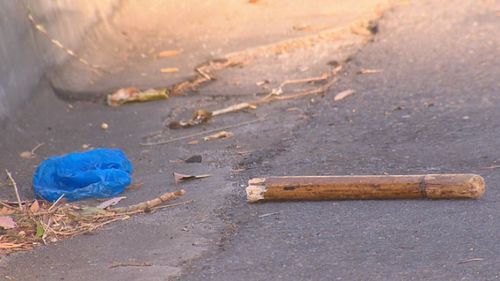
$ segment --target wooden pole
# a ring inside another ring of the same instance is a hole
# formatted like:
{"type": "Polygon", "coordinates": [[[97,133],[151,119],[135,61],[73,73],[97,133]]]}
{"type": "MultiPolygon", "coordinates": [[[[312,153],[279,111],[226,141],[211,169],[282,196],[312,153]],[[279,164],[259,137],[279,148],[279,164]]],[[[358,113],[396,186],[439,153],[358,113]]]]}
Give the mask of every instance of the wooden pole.
{"type": "Polygon", "coordinates": [[[485,190],[484,180],[481,176],[472,174],[428,174],[426,175],[393,175],[381,176],[377,175],[359,176],[308,176],[286,177],[256,178],[249,180],[246,190],[248,202],[299,200],[348,200],[371,199],[418,199],[422,198],[435,199],[479,199],[483,194],[485,190]]]}

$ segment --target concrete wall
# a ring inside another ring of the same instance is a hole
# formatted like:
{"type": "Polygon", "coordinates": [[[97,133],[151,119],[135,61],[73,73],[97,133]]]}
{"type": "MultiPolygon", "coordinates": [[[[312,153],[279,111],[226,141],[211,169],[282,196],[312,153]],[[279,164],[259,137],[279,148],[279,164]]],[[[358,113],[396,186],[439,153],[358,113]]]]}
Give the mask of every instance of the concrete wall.
{"type": "Polygon", "coordinates": [[[77,51],[82,38],[93,32],[92,28],[98,24],[107,21],[120,4],[118,0],[62,0],[40,1],[5,0],[0,2],[0,121],[4,120],[18,108],[23,102],[27,101],[32,94],[36,94],[36,88],[43,76],[46,69],[53,65],[61,63],[69,57],[66,53],[49,42],[49,40],[33,28],[27,16],[29,8],[35,18],[49,33],[53,38],[58,40],[70,49],[77,51]]]}

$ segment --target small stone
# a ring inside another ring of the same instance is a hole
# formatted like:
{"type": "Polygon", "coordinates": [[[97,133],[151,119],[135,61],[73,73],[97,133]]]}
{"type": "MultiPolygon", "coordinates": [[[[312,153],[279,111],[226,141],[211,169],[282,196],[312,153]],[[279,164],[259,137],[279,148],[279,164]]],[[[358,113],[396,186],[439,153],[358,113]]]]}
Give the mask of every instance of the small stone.
{"type": "Polygon", "coordinates": [[[106,130],[110,127],[109,126],[107,123],[102,123],[101,125],[101,129],[106,130]]]}

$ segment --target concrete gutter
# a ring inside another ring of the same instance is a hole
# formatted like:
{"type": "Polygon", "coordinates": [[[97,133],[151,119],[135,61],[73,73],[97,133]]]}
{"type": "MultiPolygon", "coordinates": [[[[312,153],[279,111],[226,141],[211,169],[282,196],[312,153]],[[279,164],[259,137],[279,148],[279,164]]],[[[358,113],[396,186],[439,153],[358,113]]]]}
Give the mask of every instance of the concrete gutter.
{"type": "MultiPolygon", "coordinates": [[[[91,30],[96,24],[107,22],[110,16],[119,4],[119,0],[95,1],[72,1],[66,0],[62,1],[0,1],[0,122],[8,117],[22,104],[27,101],[32,94],[37,92],[36,89],[46,70],[53,65],[62,64],[69,56],[59,49],[32,26],[28,18],[29,10],[38,22],[53,38],[63,42],[64,46],[73,50],[79,50],[81,39],[92,34],[91,30]]],[[[107,24],[100,24],[101,28],[107,24]]]]}

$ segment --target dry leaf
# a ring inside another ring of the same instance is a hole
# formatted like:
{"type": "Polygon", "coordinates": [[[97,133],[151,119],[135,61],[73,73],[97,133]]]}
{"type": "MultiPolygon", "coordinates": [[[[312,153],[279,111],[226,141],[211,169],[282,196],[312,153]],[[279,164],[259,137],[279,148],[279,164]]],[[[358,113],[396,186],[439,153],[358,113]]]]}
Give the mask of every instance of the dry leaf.
{"type": "Polygon", "coordinates": [[[96,208],[101,209],[105,209],[111,206],[113,206],[117,204],[119,202],[127,197],[122,196],[120,197],[116,197],[103,202],[97,206],[96,207],[96,208]]]}
{"type": "Polygon", "coordinates": [[[172,68],[162,68],[159,70],[163,73],[174,73],[179,72],[179,69],[174,67],[170,67],[172,68]]]}
{"type": "Polygon", "coordinates": [[[233,133],[226,131],[221,131],[214,134],[213,134],[202,138],[206,141],[209,141],[217,139],[225,138],[229,138],[233,136],[233,133]]]}
{"type": "Polygon", "coordinates": [[[162,51],[158,53],[158,57],[162,58],[171,57],[177,56],[180,52],[179,50],[164,50],[166,51],[162,51]]]}
{"type": "Polygon", "coordinates": [[[192,140],[188,142],[188,144],[193,145],[197,144],[200,142],[197,140],[192,140]]]}
{"type": "Polygon", "coordinates": [[[352,89],[347,89],[349,90],[345,90],[339,93],[334,97],[334,101],[340,101],[349,96],[355,93],[356,92],[352,89]]]}
{"type": "Polygon", "coordinates": [[[0,216],[0,227],[1,227],[5,229],[11,229],[16,227],[17,226],[15,222],[11,217],[7,216],[0,216]]]}
{"type": "Polygon", "coordinates": [[[30,209],[31,213],[36,213],[40,210],[40,206],[38,201],[36,200],[31,204],[30,209]]]}
{"type": "Polygon", "coordinates": [[[174,172],[173,174],[174,176],[175,183],[178,184],[184,181],[196,179],[199,179],[208,177],[212,176],[210,174],[198,175],[190,175],[182,174],[174,172]]]}
{"type": "Polygon", "coordinates": [[[6,207],[2,207],[4,208],[0,209],[0,216],[13,214],[13,213],[17,212],[13,209],[8,208],[6,207]]]}
{"type": "Polygon", "coordinates": [[[109,106],[118,106],[126,103],[135,102],[141,102],[157,100],[166,99],[168,98],[168,94],[166,89],[150,89],[143,91],[138,90],[140,89],[134,88],[122,88],[111,94],[107,96],[107,102],[109,106]]]}

